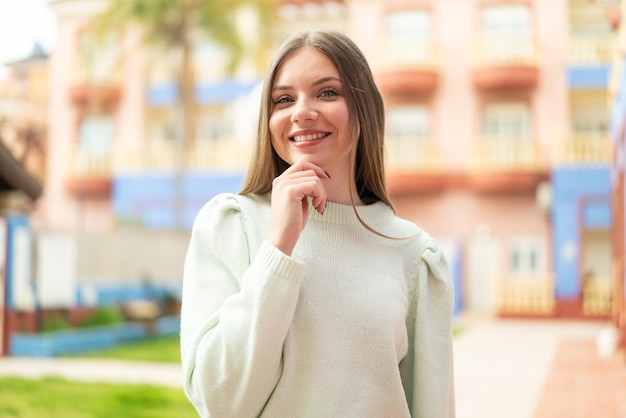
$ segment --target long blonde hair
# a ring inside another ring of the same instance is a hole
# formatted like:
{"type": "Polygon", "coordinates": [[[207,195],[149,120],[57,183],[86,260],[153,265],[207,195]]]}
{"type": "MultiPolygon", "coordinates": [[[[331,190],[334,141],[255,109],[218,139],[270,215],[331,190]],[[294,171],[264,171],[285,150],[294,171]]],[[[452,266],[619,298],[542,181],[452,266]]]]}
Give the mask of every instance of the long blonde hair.
{"type": "MultiPolygon", "coordinates": [[[[269,121],[273,108],[271,93],[276,76],[283,63],[298,49],[307,46],[315,48],[327,56],[336,66],[345,89],[345,95],[349,113],[351,129],[355,146],[353,146],[350,194],[354,208],[354,192],[366,203],[382,201],[393,209],[385,184],[384,161],[384,131],[385,115],[382,97],[374,81],[368,62],[356,44],[344,34],[334,31],[306,31],[291,36],[282,44],[270,66],[264,81],[258,125],[258,136],[252,162],[240,194],[255,193],[266,193],[271,191],[273,179],[281,174],[289,165],[277,155],[271,144],[269,121]]],[[[355,207],[355,212],[365,227],[371,230],[360,218],[355,207]]]]}

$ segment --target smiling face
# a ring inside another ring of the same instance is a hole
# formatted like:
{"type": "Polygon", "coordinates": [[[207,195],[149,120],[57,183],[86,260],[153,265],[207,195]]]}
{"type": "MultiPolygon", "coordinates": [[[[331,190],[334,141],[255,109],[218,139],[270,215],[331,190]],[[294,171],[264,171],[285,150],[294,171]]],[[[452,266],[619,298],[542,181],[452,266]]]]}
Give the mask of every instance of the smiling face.
{"type": "Polygon", "coordinates": [[[337,69],[331,60],[320,51],[312,47],[302,47],[294,52],[282,65],[277,74],[272,89],[272,108],[269,121],[272,145],[278,155],[289,164],[304,160],[316,164],[332,174],[334,179],[336,174],[347,175],[350,165],[350,156],[353,144],[352,136],[350,132],[350,119],[342,82],[337,69]]]}

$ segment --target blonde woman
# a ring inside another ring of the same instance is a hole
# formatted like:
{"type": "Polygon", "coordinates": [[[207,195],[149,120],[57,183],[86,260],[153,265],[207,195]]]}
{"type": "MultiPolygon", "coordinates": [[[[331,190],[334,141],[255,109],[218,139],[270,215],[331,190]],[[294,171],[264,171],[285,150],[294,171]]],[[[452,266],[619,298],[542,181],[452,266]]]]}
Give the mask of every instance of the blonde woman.
{"type": "Polygon", "coordinates": [[[186,394],[202,417],[420,417],[439,418],[454,417],[454,394],[451,325],[453,292],[451,274],[438,243],[416,225],[396,216],[385,187],[383,159],[384,107],[365,57],[354,43],[341,33],[312,31],[295,35],[284,42],[267,74],[262,99],[255,156],[241,193],[216,195],[197,215],[185,265],[181,322],[181,348],[186,394]]]}

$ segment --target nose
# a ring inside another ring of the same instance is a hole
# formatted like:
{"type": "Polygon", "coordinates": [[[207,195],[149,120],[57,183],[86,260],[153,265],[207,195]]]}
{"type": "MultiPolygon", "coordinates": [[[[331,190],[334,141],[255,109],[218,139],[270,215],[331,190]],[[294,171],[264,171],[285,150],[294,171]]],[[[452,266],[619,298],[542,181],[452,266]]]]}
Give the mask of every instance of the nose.
{"type": "Polygon", "coordinates": [[[309,99],[303,98],[298,99],[293,108],[293,112],[291,116],[291,123],[301,123],[307,121],[312,121],[317,119],[318,114],[316,110],[312,104],[309,99]]]}

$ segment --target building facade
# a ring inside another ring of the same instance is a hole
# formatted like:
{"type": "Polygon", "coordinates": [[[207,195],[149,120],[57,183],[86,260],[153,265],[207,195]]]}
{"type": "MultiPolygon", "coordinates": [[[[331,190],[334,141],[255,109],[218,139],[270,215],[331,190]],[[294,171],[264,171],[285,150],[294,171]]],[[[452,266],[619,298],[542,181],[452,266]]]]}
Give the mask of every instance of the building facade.
{"type": "Polygon", "coordinates": [[[24,300],[20,298],[22,289],[31,283],[31,273],[34,262],[34,248],[33,229],[31,223],[32,213],[38,211],[38,199],[42,193],[42,185],[45,174],[45,114],[47,107],[47,56],[38,48],[34,48],[32,55],[22,60],[7,63],[10,72],[8,76],[0,81],[0,356],[9,353],[9,334],[16,326],[16,310],[24,300]]]}
{"type": "Polygon", "coordinates": [[[626,43],[626,29],[623,20],[626,15],[626,3],[615,5],[612,11],[613,22],[615,30],[615,49],[613,59],[609,102],[611,106],[611,113],[610,136],[614,145],[614,159],[611,176],[611,187],[614,216],[612,248],[613,283],[613,298],[612,321],[617,332],[617,343],[622,349],[626,348],[626,280],[625,261],[626,243],[625,239],[626,197],[625,173],[626,167],[626,137],[625,133],[626,109],[626,62],[622,52],[626,43]]]}
{"type": "MultiPolygon", "coordinates": [[[[458,308],[486,315],[547,317],[607,317],[611,311],[613,265],[610,261],[612,215],[610,178],[613,155],[608,133],[608,94],[612,28],[606,13],[608,2],[580,0],[385,0],[275,1],[269,45],[254,44],[258,18],[244,11],[236,17],[245,39],[252,41],[249,51],[272,51],[288,33],[305,28],[333,28],[351,35],[369,59],[386,104],[388,183],[398,213],[423,227],[444,244],[455,274],[458,308]]],[[[180,125],[178,97],[169,58],[139,46],[132,33],[124,42],[95,50],[83,36],[90,21],[106,4],[107,0],[54,0],[50,3],[58,18],[58,41],[50,62],[49,158],[42,225],[54,230],[114,235],[133,229],[163,234],[183,230],[175,244],[181,248],[198,209],[217,192],[239,190],[254,141],[263,65],[245,61],[233,75],[226,75],[224,51],[209,40],[200,38],[195,46],[197,122],[195,142],[182,160],[176,158],[180,125]]],[[[182,266],[183,251],[165,257],[171,276],[182,266]]],[[[154,254],[159,243],[152,238],[143,243],[147,254],[154,254]]],[[[101,255],[108,248],[92,243],[101,255]]]]}
{"type": "Polygon", "coordinates": [[[608,134],[608,78],[612,47],[611,26],[606,14],[608,3],[577,0],[550,1],[384,2],[349,3],[354,7],[354,36],[363,45],[377,45],[369,50],[386,101],[388,120],[389,185],[400,214],[418,223],[460,252],[460,298],[466,310],[501,316],[565,317],[608,317],[611,307],[611,284],[610,241],[611,215],[609,174],[612,155],[608,134]]]}

